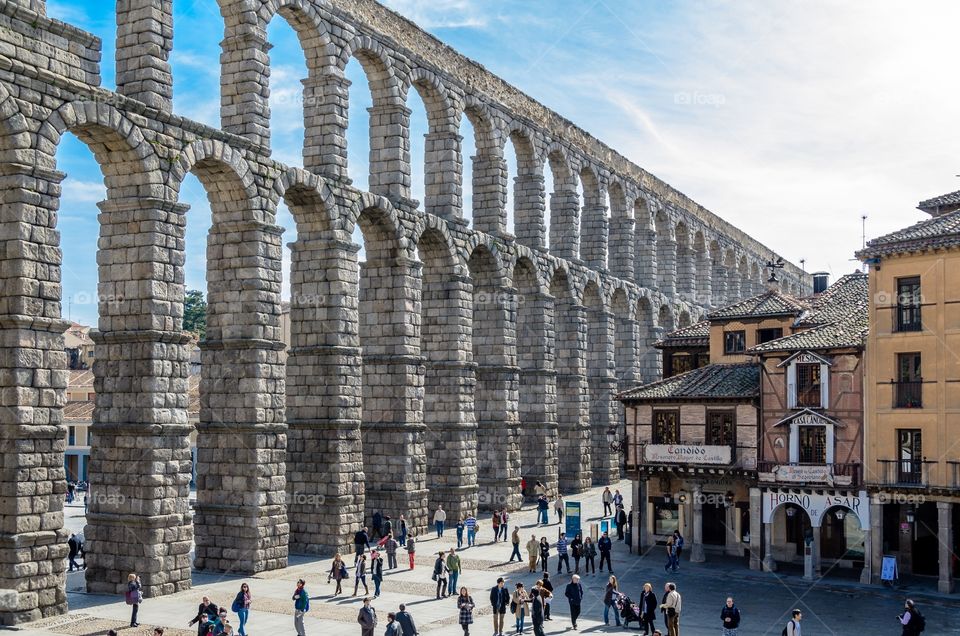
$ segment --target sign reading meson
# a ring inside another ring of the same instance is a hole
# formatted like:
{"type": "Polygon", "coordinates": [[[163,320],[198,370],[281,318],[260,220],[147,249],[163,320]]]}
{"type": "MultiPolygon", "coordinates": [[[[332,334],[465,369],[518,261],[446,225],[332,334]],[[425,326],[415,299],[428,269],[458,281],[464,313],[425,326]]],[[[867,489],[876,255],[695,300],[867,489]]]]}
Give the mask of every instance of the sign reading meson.
{"type": "Polygon", "coordinates": [[[678,463],[695,464],[724,465],[731,463],[731,450],[730,446],[710,445],[705,446],[691,445],[654,445],[644,446],[644,460],[649,463],[667,463],[674,464],[678,463]]]}

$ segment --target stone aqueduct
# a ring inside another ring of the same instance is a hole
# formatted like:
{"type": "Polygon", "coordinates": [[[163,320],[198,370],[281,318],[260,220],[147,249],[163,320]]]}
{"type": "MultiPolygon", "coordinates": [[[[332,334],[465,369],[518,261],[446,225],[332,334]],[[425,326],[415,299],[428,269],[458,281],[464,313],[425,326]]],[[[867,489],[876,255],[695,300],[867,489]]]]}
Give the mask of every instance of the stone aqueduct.
{"type": "MultiPolygon", "coordinates": [[[[99,206],[99,322],[88,523],[88,589],[116,593],[131,570],[140,572],[148,596],[189,588],[192,568],[250,573],[285,566],[288,554],[338,550],[370,511],[405,512],[414,527],[425,528],[428,512],[441,503],[453,514],[494,505],[519,506],[521,477],[571,492],[618,477],[618,458],[608,451],[607,429],[622,418],[610,396],[619,387],[656,376],[658,362],[648,348],[660,330],[695,320],[710,307],[759,290],[768,250],[586,133],[372,0],[218,0],[226,24],[222,48],[222,130],[202,125],[171,113],[172,0],[117,0],[117,91],[100,88],[100,40],[45,15],[44,0],[0,0],[0,173],[3,201],[0,223],[0,377],[2,465],[0,587],[18,592],[0,610],[2,623],[15,624],[66,610],[62,407],[66,380],[60,281],[58,141],[69,131],[90,147],[103,172],[108,197],[99,206]],[[188,508],[191,456],[187,415],[187,340],[182,333],[185,206],[177,201],[180,184],[189,172],[197,176],[208,193],[214,221],[208,239],[208,332],[203,347],[196,506],[188,508]],[[294,27],[305,50],[303,168],[282,165],[270,158],[268,23],[277,13],[294,27]],[[354,190],[346,176],[347,60],[360,60],[372,91],[369,192],[354,190]],[[428,109],[425,202],[411,201],[407,96],[417,90],[428,109]],[[291,345],[280,343],[282,233],[274,212],[284,200],[297,220],[291,276],[291,345]],[[472,228],[463,218],[459,124],[465,115],[475,127],[472,228]],[[515,237],[506,232],[507,187],[514,187],[515,237]],[[518,174],[508,175],[503,150],[508,141],[517,149],[518,174]],[[365,263],[351,237],[358,223],[364,235],[365,263]],[[553,171],[555,192],[544,193],[545,169],[553,171]]],[[[784,280],[796,292],[808,288],[802,272],[788,264],[784,280]]]]}

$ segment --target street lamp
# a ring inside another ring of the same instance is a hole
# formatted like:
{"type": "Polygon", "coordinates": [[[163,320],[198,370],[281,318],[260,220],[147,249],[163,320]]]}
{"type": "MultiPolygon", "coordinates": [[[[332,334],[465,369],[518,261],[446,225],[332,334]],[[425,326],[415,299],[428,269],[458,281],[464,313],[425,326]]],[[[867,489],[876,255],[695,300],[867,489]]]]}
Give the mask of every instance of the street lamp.
{"type": "Polygon", "coordinates": [[[840,508],[835,511],[835,515],[838,521],[843,521],[846,515],[846,511],[844,509],[840,508]]]}
{"type": "Polygon", "coordinates": [[[794,517],[796,513],[796,508],[792,506],[788,506],[786,509],[786,516],[790,518],[794,517]]]}
{"type": "Polygon", "coordinates": [[[906,521],[911,524],[913,524],[915,520],[915,511],[911,508],[906,511],[906,521]]]}
{"type": "Polygon", "coordinates": [[[618,430],[617,426],[613,425],[606,430],[606,438],[612,452],[619,453],[626,453],[626,445],[625,440],[618,439],[618,430]]]}
{"type": "Polygon", "coordinates": [[[687,499],[687,495],[686,491],[682,490],[678,493],[678,496],[677,498],[679,503],[682,504],[686,503],[687,499]]]}

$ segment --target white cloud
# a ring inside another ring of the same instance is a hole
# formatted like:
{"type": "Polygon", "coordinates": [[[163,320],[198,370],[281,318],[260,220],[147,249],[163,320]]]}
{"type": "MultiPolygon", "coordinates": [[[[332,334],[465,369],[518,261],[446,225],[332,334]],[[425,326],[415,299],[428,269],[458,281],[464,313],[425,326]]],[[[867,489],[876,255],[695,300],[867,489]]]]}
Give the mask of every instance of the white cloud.
{"type": "Polygon", "coordinates": [[[384,4],[414,22],[423,29],[464,28],[482,28],[488,25],[488,13],[482,3],[474,2],[467,0],[385,0],[384,4]]]}
{"type": "Polygon", "coordinates": [[[105,184],[101,181],[85,181],[67,178],[62,184],[61,207],[67,209],[73,206],[88,204],[95,204],[103,201],[107,198],[105,184]]]}

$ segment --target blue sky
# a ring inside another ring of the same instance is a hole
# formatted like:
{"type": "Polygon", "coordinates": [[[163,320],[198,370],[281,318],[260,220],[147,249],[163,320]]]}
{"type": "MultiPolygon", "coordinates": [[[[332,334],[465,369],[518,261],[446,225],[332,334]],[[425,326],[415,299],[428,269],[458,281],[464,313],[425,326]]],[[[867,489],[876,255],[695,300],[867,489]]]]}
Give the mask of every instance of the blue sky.
{"type": "MultiPolygon", "coordinates": [[[[625,0],[391,0],[386,3],[447,43],[574,122],[735,225],[796,262],[804,257],[808,270],[825,269],[837,277],[856,268],[852,252],[860,246],[861,215],[866,213],[868,239],[924,218],[913,206],[921,199],[960,188],[953,148],[960,146],[960,127],[954,114],[960,89],[953,80],[953,26],[960,21],[960,4],[934,1],[912,6],[894,2],[742,2],[681,1],[666,3],[625,0]]],[[[77,321],[95,325],[97,202],[104,198],[100,174],[91,154],[79,141],[69,137],[58,152],[59,168],[67,172],[60,221],[64,254],[64,311],[77,321]]],[[[217,127],[219,118],[219,47],[223,26],[216,0],[174,0],[174,100],[177,113],[217,127]]],[[[298,40],[280,17],[270,24],[272,133],[275,158],[301,166],[302,127],[299,82],[307,73],[298,40]]],[[[93,32],[103,40],[103,86],[114,88],[114,2],[49,0],[47,14],[93,32]]],[[[202,187],[193,176],[182,188],[182,200],[189,204],[187,236],[187,287],[205,289],[204,250],[210,215],[202,187]]],[[[350,175],[358,186],[366,184],[366,110],[371,103],[361,68],[351,61],[351,122],[348,136],[350,175]]],[[[411,90],[414,198],[422,200],[422,164],[425,111],[411,90]]],[[[296,239],[292,219],[282,210],[285,243],[296,239]]],[[[472,132],[464,117],[464,157],[473,155],[472,132]]],[[[513,175],[512,152],[508,143],[508,164],[513,175]]]]}

